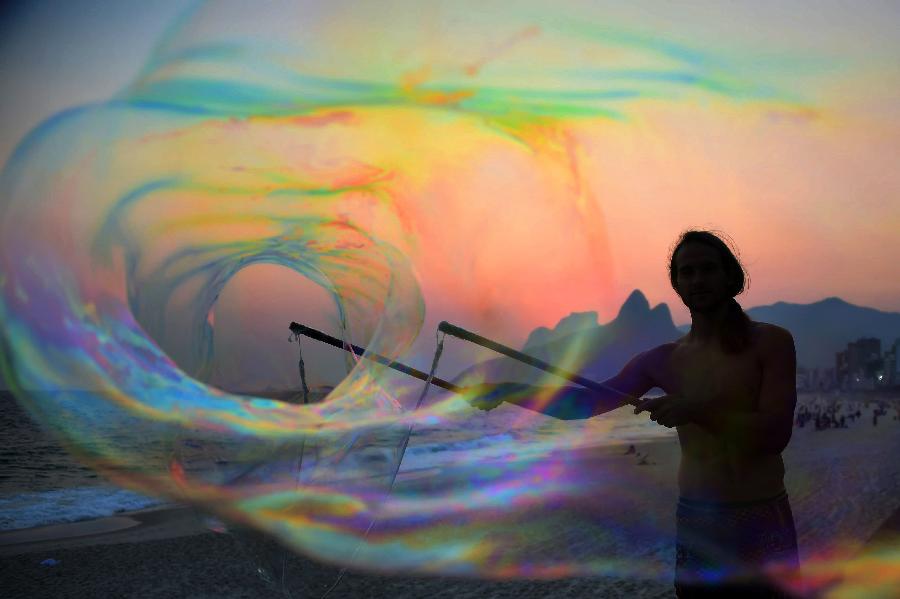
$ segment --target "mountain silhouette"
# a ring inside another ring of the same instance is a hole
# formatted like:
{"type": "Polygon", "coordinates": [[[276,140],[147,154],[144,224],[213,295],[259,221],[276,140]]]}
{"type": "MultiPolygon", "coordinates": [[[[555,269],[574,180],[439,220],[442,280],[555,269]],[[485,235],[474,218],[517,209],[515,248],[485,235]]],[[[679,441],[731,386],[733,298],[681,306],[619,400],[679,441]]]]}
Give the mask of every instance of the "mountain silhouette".
{"type": "MultiPolygon", "coordinates": [[[[683,334],[674,326],[668,306],[662,303],[651,309],[646,297],[640,290],[634,290],[620,309],[615,319],[604,325],[598,324],[596,312],[573,313],[563,319],[552,329],[542,327],[534,330],[529,336],[522,351],[528,354],[589,378],[600,380],[615,375],[634,354],[678,338],[683,334]]],[[[537,382],[542,381],[552,384],[545,373],[508,357],[499,357],[473,366],[456,377],[457,381],[470,380],[537,382]]]]}
{"type": "MultiPolygon", "coordinates": [[[[540,327],[532,331],[521,351],[525,353],[595,380],[602,380],[616,374],[632,356],[658,345],[676,340],[689,331],[690,326],[675,327],[667,304],[661,303],[651,309],[643,293],[636,289],[628,297],[613,320],[599,325],[597,312],[577,312],[564,317],[554,328],[540,327]]],[[[862,337],[879,337],[885,349],[900,338],[900,314],[853,305],[837,297],[832,297],[810,304],[794,304],[783,302],[746,309],[751,319],[784,327],[794,335],[798,366],[810,368],[833,368],[836,353],[846,348],[847,343],[862,337]]],[[[510,358],[499,357],[473,366],[456,377],[456,381],[515,381],[550,384],[563,381],[510,358]]]]}
{"type": "Polygon", "coordinates": [[[848,342],[864,337],[874,337],[882,340],[882,351],[900,339],[900,313],[883,311],[851,304],[837,297],[830,297],[812,304],[796,304],[784,302],[750,308],[746,311],[751,319],[779,325],[789,330],[794,336],[799,366],[825,368],[834,367],[836,353],[845,349],[848,342]]]}

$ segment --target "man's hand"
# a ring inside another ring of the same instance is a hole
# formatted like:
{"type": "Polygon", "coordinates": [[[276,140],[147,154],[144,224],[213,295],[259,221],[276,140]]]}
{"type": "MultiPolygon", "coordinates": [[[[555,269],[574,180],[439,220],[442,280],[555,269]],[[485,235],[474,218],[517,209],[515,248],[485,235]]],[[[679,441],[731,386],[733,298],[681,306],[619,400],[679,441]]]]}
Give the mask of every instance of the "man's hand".
{"type": "Polygon", "coordinates": [[[484,383],[477,385],[465,387],[462,390],[465,397],[473,407],[486,411],[492,410],[501,404],[508,398],[527,389],[528,385],[516,383],[484,383]]]}
{"type": "Polygon", "coordinates": [[[705,408],[708,403],[676,395],[666,395],[645,400],[634,410],[635,415],[645,411],[649,412],[650,419],[667,428],[677,427],[691,422],[701,410],[705,408]]]}

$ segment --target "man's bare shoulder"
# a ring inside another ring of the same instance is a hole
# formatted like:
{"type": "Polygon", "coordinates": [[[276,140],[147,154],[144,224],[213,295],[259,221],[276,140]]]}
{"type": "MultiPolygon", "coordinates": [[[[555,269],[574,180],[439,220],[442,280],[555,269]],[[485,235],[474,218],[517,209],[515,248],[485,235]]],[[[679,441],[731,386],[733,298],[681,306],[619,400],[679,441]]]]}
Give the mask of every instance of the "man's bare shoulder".
{"type": "Polygon", "coordinates": [[[751,321],[751,325],[755,334],[756,342],[763,346],[770,347],[774,346],[778,347],[782,347],[788,344],[793,345],[794,340],[792,334],[785,328],[770,323],[751,321]]]}
{"type": "Polygon", "coordinates": [[[764,366],[774,361],[783,362],[795,360],[795,346],[793,336],[787,329],[777,325],[761,322],[752,322],[753,332],[751,336],[751,347],[759,363],[764,366]]]}

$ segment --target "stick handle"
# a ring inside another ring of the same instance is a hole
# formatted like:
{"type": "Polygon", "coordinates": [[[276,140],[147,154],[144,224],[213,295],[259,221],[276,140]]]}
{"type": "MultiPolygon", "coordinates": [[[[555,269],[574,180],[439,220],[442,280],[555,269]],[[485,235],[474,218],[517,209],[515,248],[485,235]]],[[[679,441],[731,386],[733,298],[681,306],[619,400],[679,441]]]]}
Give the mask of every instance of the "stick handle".
{"type": "MultiPolygon", "coordinates": [[[[379,363],[424,381],[428,380],[428,374],[399,362],[393,361],[381,355],[370,352],[364,348],[350,344],[315,329],[292,321],[289,327],[292,333],[309,337],[360,356],[379,363]]],[[[462,393],[462,387],[434,376],[431,381],[432,384],[455,393],[462,393]]]]}
{"type": "Polygon", "coordinates": [[[482,346],[540,369],[557,375],[592,390],[612,392],[629,399],[628,404],[636,406],[640,403],[639,399],[631,395],[604,384],[596,382],[543,361],[464,329],[443,320],[438,327],[439,331],[471,342],[482,346]]]}

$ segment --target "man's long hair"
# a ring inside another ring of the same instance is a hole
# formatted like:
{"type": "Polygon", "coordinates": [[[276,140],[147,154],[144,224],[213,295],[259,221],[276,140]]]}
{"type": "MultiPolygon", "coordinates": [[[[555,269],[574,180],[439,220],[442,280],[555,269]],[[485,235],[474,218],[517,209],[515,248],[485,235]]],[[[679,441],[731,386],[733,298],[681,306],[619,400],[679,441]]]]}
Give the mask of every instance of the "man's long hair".
{"type": "Polygon", "coordinates": [[[675,260],[678,250],[687,243],[698,243],[713,248],[720,257],[722,265],[731,284],[729,291],[731,298],[727,308],[724,325],[719,339],[726,353],[740,353],[750,345],[750,327],[751,321],[735,298],[749,286],[749,275],[736,255],[736,250],[732,250],[733,242],[729,243],[724,240],[731,241],[725,233],[702,230],[687,230],[682,233],[672,248],[669,258],[669,274],[672,287],[677,292],[676,282],[677,276],[675,260]]]}

